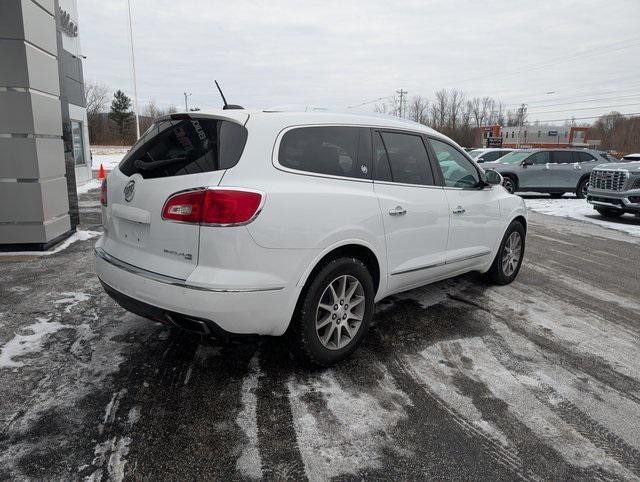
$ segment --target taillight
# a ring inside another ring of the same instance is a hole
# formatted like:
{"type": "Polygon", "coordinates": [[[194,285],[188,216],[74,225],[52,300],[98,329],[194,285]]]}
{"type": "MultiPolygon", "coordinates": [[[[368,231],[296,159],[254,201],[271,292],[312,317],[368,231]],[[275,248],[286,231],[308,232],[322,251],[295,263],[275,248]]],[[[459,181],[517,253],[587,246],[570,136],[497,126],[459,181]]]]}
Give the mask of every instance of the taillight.
{"type": "Polygon", "coordinates": [[[100,201],[103,206],[107,206],[108,202],[107,193],[107,179],[103,178],[101,185],[101,188],[100,201]]]}
{"type": "Polygon", "coordinates": [[[247,223],[255,217],[262,203],[263,194],[253,191],[230,189],[206,189],[175,194],[168,199],[163,208],[162,219],[190,223],[197,223],[207,225],[237,225],[247,223]]]}

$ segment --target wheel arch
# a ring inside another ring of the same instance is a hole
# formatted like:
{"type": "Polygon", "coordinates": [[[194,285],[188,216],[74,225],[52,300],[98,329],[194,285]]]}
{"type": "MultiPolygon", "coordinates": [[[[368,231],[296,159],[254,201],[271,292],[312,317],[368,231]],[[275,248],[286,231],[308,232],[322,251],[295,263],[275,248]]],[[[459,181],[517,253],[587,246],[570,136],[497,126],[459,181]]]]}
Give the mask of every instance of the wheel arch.
{"type": "Polygon", "coordinates": [[[516,189],[519,185],[519,178],[517,174],[513,172],[507,171],[509,172],[499,173],[504,177],[508,177],[512,179],[515,183],[516,185],[516,189]]]}
{"type": "Polygon", "coordinates": [[[377,294],[379,290],[382,271],[379,259],[372,246],[359,241],[350,241],[340,245],[329,248],[310,264],[312,267],[305,272],[298,282],[298,286],[302,287],[301,293],[303,292],[314,275],[328,262],[339,257],[353,257],[358,259],[363,262],[371,274],[374,282],[375,293],[377,294]]]}

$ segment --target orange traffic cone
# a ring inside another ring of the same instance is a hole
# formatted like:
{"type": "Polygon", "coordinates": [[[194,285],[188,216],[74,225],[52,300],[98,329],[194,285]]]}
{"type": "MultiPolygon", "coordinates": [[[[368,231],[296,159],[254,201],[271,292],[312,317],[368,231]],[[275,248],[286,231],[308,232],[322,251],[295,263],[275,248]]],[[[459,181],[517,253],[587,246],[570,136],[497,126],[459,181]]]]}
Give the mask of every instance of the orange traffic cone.
{"type": "Polygon", "coordinates": [[[107,176],[105,176],[105,171],[103,166],[101,162],[99,172],[98,179],[103,179],[107,176]]]}

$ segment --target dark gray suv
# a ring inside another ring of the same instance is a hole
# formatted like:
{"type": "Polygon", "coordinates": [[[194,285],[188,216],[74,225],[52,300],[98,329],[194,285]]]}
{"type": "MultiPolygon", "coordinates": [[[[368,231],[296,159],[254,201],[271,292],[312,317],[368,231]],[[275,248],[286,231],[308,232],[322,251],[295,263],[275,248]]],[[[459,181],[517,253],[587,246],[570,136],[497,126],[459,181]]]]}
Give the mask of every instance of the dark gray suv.
{"type": "Polygon", "coordinates": [[[503,177],[503,186],[511,193],[518,191],[527,191],[548,193],[553,197],[559,197],[568,192],[574,192],[578,198],[584,198],[587,194],[590,173],[593,168],[600,164],[612,162],[610,158],[597,151],[582,149],[525,149],[512,152],[494,162],[485,163],[484,168],[497,170],[503,177]]]}

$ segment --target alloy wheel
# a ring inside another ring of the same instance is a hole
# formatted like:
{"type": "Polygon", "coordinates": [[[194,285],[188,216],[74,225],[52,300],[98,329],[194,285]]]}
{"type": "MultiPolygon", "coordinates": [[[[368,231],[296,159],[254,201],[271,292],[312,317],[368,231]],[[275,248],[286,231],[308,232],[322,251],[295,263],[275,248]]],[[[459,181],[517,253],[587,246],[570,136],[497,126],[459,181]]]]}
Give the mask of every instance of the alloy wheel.
{"type": "Polygon", "coordinates": [[[331,350],[338,350],[348,345],[358,332],[364,316],[366,304],[364,288],[358,279],[349,275],[342,275],[335,279],[325,288],[317,306],[315,322],[317,336],[323,346],[331,350]]]}
{"type": "Polygon", "coordinates": [[[510,194],[514,194],[515,188],[513,181],[508,177],[504,177],[503,182],[503,186],[510,194]]]}
{"type": "Polygon", "coordinates": [[[520,233],[514,231],[509,236],[503,250],[502,261],[502,268],[505,276],[510,277],[516,270],[522,254],[522,239],[520,233]]]}

